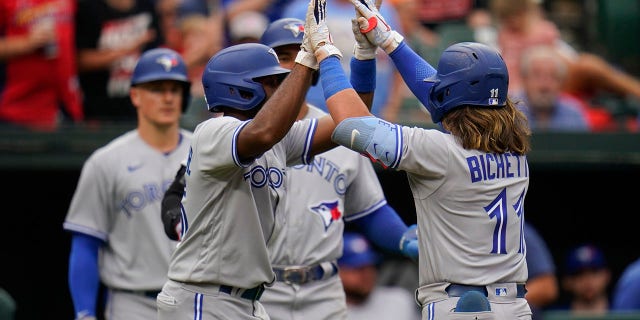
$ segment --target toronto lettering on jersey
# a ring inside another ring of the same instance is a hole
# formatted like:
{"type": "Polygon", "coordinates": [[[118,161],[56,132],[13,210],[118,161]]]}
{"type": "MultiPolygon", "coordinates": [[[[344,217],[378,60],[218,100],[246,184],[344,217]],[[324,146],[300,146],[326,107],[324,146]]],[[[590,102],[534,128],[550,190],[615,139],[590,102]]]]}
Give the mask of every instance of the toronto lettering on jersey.
{"type": "Polygon", "coordinates": [[[347,187],[347,183],[345,174],[340,172],[340,167],[336,164],[329,160],[324,157],[319,156],[315,156],[313,162],[307,165],[298,165],[293,167],[293,169],[302,170],[306,169],[307,173],[314,173],[324,178],[327,182],[332,183],[335,191],[338,195],[344,195],[346,191],[347,187]]]}
{"type": "Polygon", "coordinates": [[[254,187],[261,188],[267,185],[272,188],[276,189],[281,187],[283,183],[284,178],[283,170],[275,167],[270,167],[266,168],[262,166],[258,165],[253,167],[247,172],[243,173],[243,178],[250,181],[251,185],[254,187]]]}
{"type": "Polygon", "coordinates": [[[498,154],[494,153],[488,153],[481,155],[467,157],[467,163],[469,168],[470,178],[472,183],[482,181],[518,177],[527,177],[529,173],[526,158],[526,156],[509,153],[498,154]]]}
{"type": "Polygon", "coordinates": [[[168,179],[163,182],[161,186],[156,183],[145,183],[140,190],[130,190],[123,200],[120,206],[126,216],[131,217],[132,213],[142,211],[145,207],[151,203],[161,201],[165,192],[172,182],[172,179],[168,179]]]}

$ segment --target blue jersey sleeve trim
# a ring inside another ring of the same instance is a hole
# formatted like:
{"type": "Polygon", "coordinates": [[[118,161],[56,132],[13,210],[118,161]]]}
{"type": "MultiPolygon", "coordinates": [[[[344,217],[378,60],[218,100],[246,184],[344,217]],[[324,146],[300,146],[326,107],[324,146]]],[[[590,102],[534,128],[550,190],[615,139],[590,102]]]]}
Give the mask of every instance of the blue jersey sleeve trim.
{"type": "Polygon", "coordinates": [[[251,120],[246,120],[240,125],[236,128],[233,134],[231,149],[232,149],[231,152],[233,160],[236,165],[240,167],[247,167],[249,163],[253,161],[249,161],[245,164],[241,162],[237,153],[237,139],[240,132],[251,120]]]}
{"type": "Polygon", "coordinates": [[[311,122],[308,129],[302,158],[302,163],[306,165],[310,163],[313,158],[311,154],[311,148],[312,144],[318,125],[318,119],[313,118],[315,119],[310,119],[311,122]]]}

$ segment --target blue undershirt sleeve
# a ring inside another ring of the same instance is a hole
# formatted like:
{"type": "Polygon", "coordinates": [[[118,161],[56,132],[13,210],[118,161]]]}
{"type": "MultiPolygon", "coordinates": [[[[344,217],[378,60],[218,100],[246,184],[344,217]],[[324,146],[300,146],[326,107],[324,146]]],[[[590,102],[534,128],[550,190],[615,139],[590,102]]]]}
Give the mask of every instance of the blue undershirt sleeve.
{"type": "Polygon", "coordinates": [[[438,71],[403,42],[389,55],[393,61],[398,71],[411,91],[422,104],[431,112],[431,108],[429,105],[429,92],[433,83],[423,81],[427,78],[434,76],[438,71]]]}
{"type": "Polygon", "coordinates": [[[396,211],[390,206],[386,204],[368,215],[362,217],[351,222],[373,243],[384,250],[398,254],[403,254],[400,250],[400,241],[404,233],[408,228],[396,211]]]}
{"type": "Polygon", "coordinates": [[[96,309],[98,293],[100,282],[98,268],[98,251],[103,242],[102,240],[82,233],[74,233],[71,242],[71,248],[69,262],[68,279],[70,291],[74,306],[76,317],[82,316],[96,316],[96,309]]]}

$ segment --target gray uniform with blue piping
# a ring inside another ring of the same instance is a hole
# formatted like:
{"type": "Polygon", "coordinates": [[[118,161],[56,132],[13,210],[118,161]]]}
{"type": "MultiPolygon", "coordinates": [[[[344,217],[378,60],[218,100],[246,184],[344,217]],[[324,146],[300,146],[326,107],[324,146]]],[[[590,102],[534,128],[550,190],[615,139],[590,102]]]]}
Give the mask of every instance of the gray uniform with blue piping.
{"type": "Polygon", "coordinates": [[[158,296],[159,319],[206,319],[223,313],[230,319],[270,319],[259,300],[265,285],[270,285],[276,280],[270,261],[268,248],[283,230],[288,186],[286,178],[287,167],[308,162],[308,142],[315,128],[316,120],[297,121],[283,140],[261,156],[248,163],[240,163],[235,148],[238,133],[247,122],[232,117],[224,116],[207,120],[195,128],[185,176],[186,188],[182,203],[184,210],[182,223],[187,224],[186,231],[171,260],[168,275],[169,279],[158,296]]]}
{"type": "MultiPolygon", "coordinates": [[[[287,195],[286,219],[282,231],[269,245],[272,263],[278,279],[273,286],[266,288],[261,301],[273,319],[285,320],[302,319],[308,320],[319,319],[345,319],[347,314],[344,292],[337,270],[336,260],[342,255],[344,222],[363,217],[378,209],[387,203],[386,199],[370,160],[366,157],[344,147],[339,147],[315,156],[312,163],[289,168],[287,176],[291,192],[287,195]]],[[[311,105],[305,119],[324,117],[325,112],[311,105]]]]}

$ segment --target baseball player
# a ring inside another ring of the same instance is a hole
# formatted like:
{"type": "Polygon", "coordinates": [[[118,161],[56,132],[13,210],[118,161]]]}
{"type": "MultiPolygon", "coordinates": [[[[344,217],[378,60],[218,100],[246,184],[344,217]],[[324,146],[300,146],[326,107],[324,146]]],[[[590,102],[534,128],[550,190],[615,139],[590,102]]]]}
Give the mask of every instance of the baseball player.
{"type": "Polygon", "coordinates": [[[268,256],[277,238],[285,232],[287,196],[290,190],[287,177],[290,166],[312,164],[313,155],[336,147],[329,137],[336,126],[330,116],[300,121],[296,119],[318,62],[329,56],[341,56],[339,50],[329,45],[319,54],[314,54],[309,50],[299,50],[291,70],[280,67],[277,55],[272,48],[258,43],[247,43],[227,47],[209,59],[202,80],[209,111],[224,114],[207,120],[196,126],[185,170],[185,189],[181,207],[183,236],[171,259],[167,281],[157,299],[159,320],[188,319],[270,319],[259,300],[265,287],[273,284],[276,277],[268,256]]]}
{"type": "MultiPolygon", "coordinates": [[[[417,240],[404,237],[409,241],[413,241],[413,245],[402,244],[403,234],[409,230],[395,211],[387,203],[372,165],[369,159],[344,147],[339,147],[315,156],[312,164],[292,166],[286,176],[290,189],[295,190],[287,195],[286,223],[281,233],[275,237],[270,248],[270,255],[277,281],[271,287],[267,287],[260,300],[272,319],[346,319],[346,302],[341,281],[337,275],[337,260],[342,254],[344,222],[353,223],[381,247],[398,254],[404,253],[417,259],[417,240]]],[[[304,21],[292,18],[284,18],[272,22],[261,37],[261,43],[273,48],[277,54],[282,67],[291,69],[302,42],[304,21]]],[[[169,237],[179,240],[180,234],[180,202],[184,186],[181,171],[163,200],[163,221],[169,237]]],[[[313,106],[303,103],[298,114],[298,120],[324,117],[326,113],[313,106]]]]}
{"type": "Polygon", "coordinates": [[[179,119],[188,102],[190,84],[185,63],[179,54],[173,50],[157,48],[145,52],[136,64],[131,81],[130,98],[137,111],[137,128],[122,135],[94,152],[85,163],[63,227],[72,234],[69,268],[69,285],[77,319],[95,319],[100,280],[108,289],[105,311],[105,319],[114,320],[124,319],[131,320],[154,319],[157,313],[155,299],[166,279],[170,256],[177,243],[167,239],[157,219],[163,193],[174,178],[176,168],[187,155],[192,133],[180,128],[179,119]]]}
{"type": "MultiPolygon", "coordinates": [[[[483,44],[466,42],[452,45],[443,52],[436,70],[408,47],[400,34],[391,29],[370,0],[352,0],[359,16],[355,22],[372,45],[378,46],[390,56],[412,92],[428,109],[434,122],[439,123],[442,130],[404,127],[372,116],[364,103],[358,101],[348,82],[341,80],[339,59],[330,57],[319,63],[322,70],[331,70],[333,76],[328,83],[323,82],[329,110],[337,125],[333,135],[335,142],[367,155],[387,168],[405,171],[414,197],[418,224],[419,246],[419,285],[415,296],[422,309],[422,319],[531,319],[531,310],[525,298],[527,274],[523,231],[525,198],[529,181],[529,171],[526,155],[530,148],[530,132],[526,118],[507,97],[508,75],[505,63],[497,51],[483,44]],[[490,302],[488,311],[456,312],[458,298],[470,291],[477,291],[490,302]]],[[[311,50],[321,50],[324,45],[331,43],[324,20],[327,15],[325,0],[311,0],[304,32],[309,33],[311,50]]],[[[352,83],[366,82],[374,75],[368,75],[352,83]]]]}

